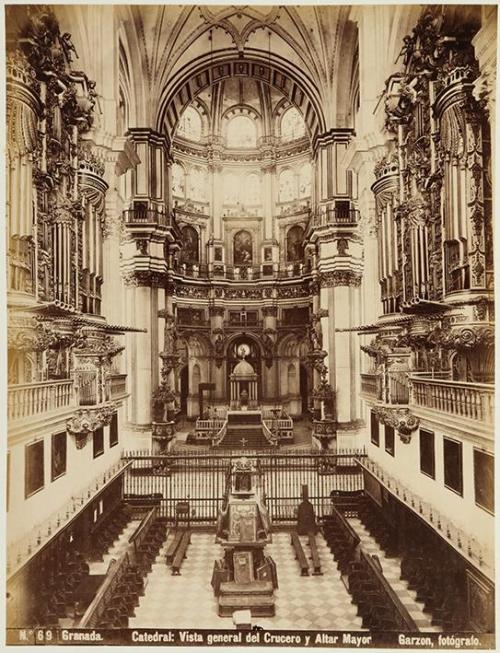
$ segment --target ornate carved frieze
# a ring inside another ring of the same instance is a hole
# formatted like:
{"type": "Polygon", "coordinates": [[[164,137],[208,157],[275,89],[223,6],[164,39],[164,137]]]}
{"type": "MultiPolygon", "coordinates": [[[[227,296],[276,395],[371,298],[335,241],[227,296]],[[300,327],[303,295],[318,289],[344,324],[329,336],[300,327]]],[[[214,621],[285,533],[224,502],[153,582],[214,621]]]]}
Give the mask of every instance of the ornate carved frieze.
{"type": "Polygon", "coordinates": [[[419,418],[415,416],[406,408],[391,408],[383,406],[375,406],[372,409],[378,420],[382,423],[392,427],[399,433],[401,441],[406,444],[410,442],[412,434],[419,426],[420,422],[419,418]]]}
{"type": "Polygon", "coordinates": [[[472,325],[451,327],[449,325],[441,326],[437,326],[428,336],[429,343],[435,346],[440,346],[447,349],[466,350],[470,350],[481,346],[492,347],[494,343],[495,334],[493,325],[477,324],[472,325]]]}
{"type": "Polygon", "coordinates": [[[327,287],[346,286],[353,287],[358,287],[361,285],[362,277],[362,273],[357,271],[349,270],[335,270],[331,271],[320,273],[320,285],[322,288],[327,287]]]}
{"type": "Polygon", "coordinates": [[[34,70],[29,64],[21,52],[17,52],[9,56],[7,60],[7,103],[6,107],[7,129],[7,155],[11,157],[14,151],[22,156],[34,152],[38,143],[37,122],[42,111],[42,107],[39,97],[39,84],[34,70]]]}
{"type": "Polygon", "coordinates": [[[51,326],[40,322],[35,318],[27,317],[23,319],[11,320],[8,326],[8,349],[19,351],[43,351],[56,344],[58,339],[57,334],[51,326]]]}
{"type": "Polygon", "coordinates": [[[162,440],[163,441],[168,441],[172,440],[175,435],[175,422],[172,421],[168,422],[152,422],[152,434],[153,438],[162,440]]]}
{"type": "Polygon", "coordinates": [[[293,298],[306,297],[310,295],[310,288],[308,283],[301,283],[303,284],[292,286],[279,286],[277,289],[277,294],[278,298],[283,299],[293,298]]]}
{"type": "Polygon", "coordinates": [[[167,273],[149,270],[130,270],[123,273],[123,278],[125,285],[130,286],[164,287],[166,283],[167,277],[167,273]]]}
{"type": "Polygon", "coordinates": [[[307,354],[307,360],[309,365],[321,375],[324,375],[328,371],[324,361],[328,354],[325,350],[315,349],[307,354]]]}
{"type": "Polygon", "coordinates": [[[72,417],[67,420],[66,425],[67,432],[76,437],[76,444],[79,449],[84,447],[90,434],[102,427],[110,424],[113,416],[117,410],[117,405],[113,403],[109,403],[105,405],[92,408],[78,409],[72,417]]]}

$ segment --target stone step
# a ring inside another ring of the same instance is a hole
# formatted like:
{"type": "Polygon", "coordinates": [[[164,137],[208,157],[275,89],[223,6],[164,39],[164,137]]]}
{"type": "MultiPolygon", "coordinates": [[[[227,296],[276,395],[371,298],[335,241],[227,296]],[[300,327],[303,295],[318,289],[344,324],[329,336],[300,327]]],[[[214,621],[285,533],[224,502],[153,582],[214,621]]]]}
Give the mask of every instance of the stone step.
{"type": "Polygon", "coordinates": [[[219,616],[232,616],[233,612],[237,610],[250,610],[252,617],[270,617],[275,616],[275,600],[273,596],[263,595],[238,595],[240,596],[233,595],[229,596],[220,596],[218,610],[219,616]]]}
{"type": "Polygon", "coordinates": [[[220,596],[241,595],[249,596],[256,595],[265,595],[272,596],[274,590],[271,582],[267,581],[256,581],[244,585],[231,582],[222,582],[220,586],[220,596]]]}

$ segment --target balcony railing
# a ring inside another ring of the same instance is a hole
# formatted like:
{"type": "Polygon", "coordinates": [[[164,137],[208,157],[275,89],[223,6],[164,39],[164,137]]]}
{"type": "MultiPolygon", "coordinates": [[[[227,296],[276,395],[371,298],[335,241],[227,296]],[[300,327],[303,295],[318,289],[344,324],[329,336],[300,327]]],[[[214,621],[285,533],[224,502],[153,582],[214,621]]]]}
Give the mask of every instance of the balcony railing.
{"type": "Polygon", "coordinates": [[[123,211],[123,215],[125,224],[132,225],[157,225],[167,227],[172,227],[176,225],[175,217],[171,214],[154,209],[137,207],[123,211]]]}
{"type": "Polygon", "coordinates": [[[359,211],[358,209],[343,207],[337,207],[333,208],[329,208],[323,213],[319,213],[313,214],[309,224],[314,227],[325,226],[351,226],[356,225],[359,221],[359,211]]]}
{"type": "Polygon", "coordinates": [[[290,278],[296,278],[311,273],[311,268],[310,263],[292,263],[283,266],[277,267],[272,263],[264,263],[258,266],[244,265],[239,266],[220,264],[215,263],[210,271],[206,264],[194,264],[176,263],[173,270],[184,277],[204,279],[225,279],[239,281],[252,281],[261,279],[290,278]]]}
{"type": "Polygon", "coordinates": [[[98,381],[97,372],[93,371],[77,371],[77,384],[79,391],[78,395],[79,397],[79,406],[91,406],[100,403],[98,399],[100,392],[98,381]]]}
{"type": "Polygon", "coordinates": [[[386,394],[386,402],[390,404],[406,405],[409,401],[409,386],[407,373],[401,372],[389,372],[386,376],[386,384],[385,388],[386,394]]]}
{"type": "Polygon", "coordinates": [[[110,400],[120,398],[126,395],[126,374],[114,374],[105,379],[104,385],[99,383],[99,370],[78,370],[75,374],[75,379],[51,380],[35,383],[10,385],[8,389],[8,420],[18,420],[59,410],[76,408],[80,406],[94,406],[110,400]]]}
{"type": "Polygon", "coordinates": [[[407,405],[409,400],[409,385],[407,372],[401,371],[394,372],[386,371],[385,373],[381,372],[378,374],[373,373],[361,374],[361,390],[364,395],[369,397],[374,400],[389,405],[407,405]]]}
{"type": "Polygon", "coordinates": [[[474,383],[444,379],[426,377],[419,375],[410,375],[412,389],[410,403],[416,405],[442,412],[458,417],[492,423],[494,418],[494,384],[474,383]]]}
{"type": "Polygon", "coordinates": [[[76,406],[76,396],[73,379],[66,379],[62,380],[52,380],[38,383],[11,385],[8,390],[8,419],[13,420],[31,417],[40,414],[76,406]]]}

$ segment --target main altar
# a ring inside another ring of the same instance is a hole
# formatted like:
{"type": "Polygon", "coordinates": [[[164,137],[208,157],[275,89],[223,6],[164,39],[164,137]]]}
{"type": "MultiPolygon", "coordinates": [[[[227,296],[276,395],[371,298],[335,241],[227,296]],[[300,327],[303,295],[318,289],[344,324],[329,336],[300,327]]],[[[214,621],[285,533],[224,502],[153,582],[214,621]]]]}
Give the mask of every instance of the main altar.
{"type": "Polygon", "coordinates": [[[212,582],[214,592],[218,598],[219,616],[231,616],[235,610],[247,609],[251,611],[252,616],[275,616],[275,602],[274,591],[277,586],[277,576],[275,564],[271,557],[265,554],[265,547],[271,540],[271,527],[268,513],[262,497],[259,474],[249,459],[242,458],[235,461],[229,473],[223,505],[218,518],[216,541],[224,547],[224,557],[220,560],[215,561],[212,582]]]}

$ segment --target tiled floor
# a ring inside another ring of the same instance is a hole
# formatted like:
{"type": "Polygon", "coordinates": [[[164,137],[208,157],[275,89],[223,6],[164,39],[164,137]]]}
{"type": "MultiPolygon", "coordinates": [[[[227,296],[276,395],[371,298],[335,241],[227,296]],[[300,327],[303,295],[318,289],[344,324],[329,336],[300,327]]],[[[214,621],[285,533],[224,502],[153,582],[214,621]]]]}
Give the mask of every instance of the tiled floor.
{"type": "Polygon", "coordinates": [[[383,573],[390,585],[406,608],[416,624],[421,631],[432,632],[440,632],[443,630],[438,626],[431,625],[431,614],[423,612],[423,603],[416,601],[416,592],[409,589],[407,581],[400,579],[401,565],[401,559],[397,557],[391,558],[386,558],[384,552],[367,530],[358,518],[349,518],[349,521],[361,539],[361,545],[366,552],[372,555],[377,555],[380,561],[383,573]]]}
{"type": "MultiPolygon", "coordinates": [[[[214,560],[222,556],[222,548],[214,542],[214,535],[209,533],[193,533],[187,557],[182,567],[181,576],[172,576],[164,561],[164,552],[170,541],[169,536],[148,577],[145,594],[128,627],[233,628],[232,618],[220,618],[217,613],[217,603],[210,584],[214,560]]],[[[356,606],[351,603],[350,596],[342,583],[330,552],[324,540],[318,536],[319,551],[324,575],[302,577],[290,543],[289,533],[275,533],[271,544],[266,547],[266,553],[272,556],[277,566],[279,587],[276,593],[276,616],[272,618],[255,618],[253,622],[268,629],[361,630],[361,619],[356,616],[356,606]]],[[[308,552],[308,545],[304,542],[305,551],[308,552]]]]}

